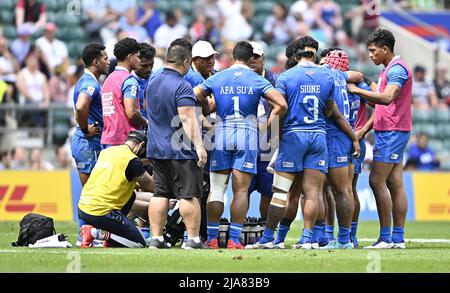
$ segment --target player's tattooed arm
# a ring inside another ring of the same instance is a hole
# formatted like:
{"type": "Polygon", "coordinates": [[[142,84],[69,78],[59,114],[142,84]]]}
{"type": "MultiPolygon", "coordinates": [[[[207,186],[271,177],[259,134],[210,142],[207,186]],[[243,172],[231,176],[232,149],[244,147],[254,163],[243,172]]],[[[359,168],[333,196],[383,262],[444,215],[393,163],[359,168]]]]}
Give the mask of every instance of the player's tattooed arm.
{"type": "Polygon", "coordinates": [[[376,104],[387,105],[393,102],[400,92],[401,88],[394,84],[388,84],[383,92],[379,92],[377,91],[373,92],[362,89],[353,84],[348,84],[347,86],[349,92],[356,94],[362,97],[368,101],[376,104]]]}

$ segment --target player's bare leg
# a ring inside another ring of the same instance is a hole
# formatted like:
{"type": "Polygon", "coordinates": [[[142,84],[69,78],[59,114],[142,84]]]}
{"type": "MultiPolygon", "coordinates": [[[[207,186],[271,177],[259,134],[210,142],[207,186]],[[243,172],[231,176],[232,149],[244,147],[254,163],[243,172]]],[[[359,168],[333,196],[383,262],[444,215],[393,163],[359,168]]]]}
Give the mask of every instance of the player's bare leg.
{"type": "Polygon", "coordinates": [[[359,219],[360,209],[360,204],[358,195],[357,190],[357,183],[359,176],[359,174],[354,174],[352,181],[352,187],[354,202],[354,211],[352,219],[352,229],[351,236],[354,247],[358,247],[359,245],[358,243],[356,233],[357,235],[357,227],[359,219]]]}
{"type": "Polygon", "coordinates": [[[303,178],[302,182],[304,199],[305,198],[303,211],[304,221],[304,227],[302,235],[300,241],[296,244],[291,247],[295,248],[310,249],[312,248],[313,229],[317,218],[319,207],[319,198],[322,194],[323,178],[322,172],[320,170],[308,169],[303,170],[303,178]]]}
{"type": "Polygon", "coordinates": [[[219,248],[218,244],[219,222],[224,210],[224,198],[226,189],[227,189],[229,177],[231,171],[230,169],[220,171],[210,172],[210,182],[211,186],[210,191],[207,202],[207,230],[208,238],[207,240],[209,247],[216,249],[219,248]]]}
{"type": "Polygon", "coordinates": [[[266,224],[263,234],[260,240],[256,244],[252,245],[248,245],[248,248],[273,248],[273,238],[275,230],[279,223],[283,217],[287,203],[288,192],[290,191],[291,187],[296,175],[293,173],[279,172],[275,172],[273,186],[273,195],[270,206],[269,206],[266,224]]]}
{"type": "Polygon", "coordinates": [[[390,192],[392,200],[393,231],[392,235],[393,247],[396,248],[405,248],[404,239],[404,230],[407,212],[408,205],[407,200],[407,196],[404,188],[403,181],[403,167],[401,163],[395,164],[393,169],[387,180],[387,186],[390,192]]]}
{"type": "Polygon", "coordinates": [[[279,225],[276,238],[273,244],[278,248],[285,248],[284,242],[288,232],[292,223],[295,219],[298,211],[299,201],[301,196],[302,190],[302,175],[297,175],[294,180],[290,190],[288,194],[288,202],[282,219],[279,225]]]}
{"type": "Polygon", "coordinates": [[[165,243],[163,236],[163,232],[164,226],[166,222],[167,216],[167,212],[169,205],[169,199],[161,197],[152,197],[149,204],[148,213],[149,215],[152,240],[150,244],[150,248],[154,247],[155,248],[169,248],[168,244],[165,243]]]}
{"type": "Polygon", "coordinates": [[[195,238],[199,236],[200,224],[200,216],[201,218],[199,199],[194,197],[189,199],[180,199],[180,214],[183,218],[186,228],[188,234],[188,238],[191,239],[195,238]]]}
{"type": "Polygon", "coordinates": [[[247,213],[248,207],[248,191],[252,177],[251,173],[244,172],[234,169],[232,171],[232,180],[233,198],[230,209],[231,217],[230,225],[229,240],[227,244],[227,248],[236,249],[242,249],[245,247],[240,243],[240,239],[244,221],[247,213]]]}
{"type": "Polygon", "coordinates": [[[327,178],[332,190],[336,205],[336,211],[339,227],[338,240],[327,245],[326,248],[353,248],[350,241],[351,223],[354,210],[353,198],[349,195],[348,190],[349,183],[348,182],[348,166],[337,168],[329,168],[327,178]]]}
{"type": "Polygon", "coordinates": [[[369,182],[375,197],[377,208],[380,224],[380,232],[379,241],[372,245],[366,248],[391,248],[392,246],[391,226],[392,208],[392,200],[387,187],[386,182],[394,167],[394,164],[392,164],[374,161],[372,167],[369,178],[369,182]]]}
{"type": "Polygon", "coordinates": [[[325,215],[325,232],[328,239],[330,241],[336,240],[335,236],[334,235],[334,226],[336,210],[335,202],[333,194],[331,188],[328,183],[327,179],[325,179],[324,187],[323,190],[325,209],[326,210],[325,215]]]}

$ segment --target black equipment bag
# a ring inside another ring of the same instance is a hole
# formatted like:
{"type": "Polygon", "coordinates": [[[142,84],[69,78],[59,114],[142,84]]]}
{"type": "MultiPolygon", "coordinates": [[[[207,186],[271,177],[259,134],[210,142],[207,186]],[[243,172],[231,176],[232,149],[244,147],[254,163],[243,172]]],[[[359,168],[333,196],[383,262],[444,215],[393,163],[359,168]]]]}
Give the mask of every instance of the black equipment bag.
{"type": "Polygon", "coordinates": [[[17,241],[12,243],[12,246],[27,246],[30,244],[35,244],[39,240],[56,234],[53,219],[42,215],[33,213],[28,213],[20,222],[20,227],[18,239],[17,241]]]}

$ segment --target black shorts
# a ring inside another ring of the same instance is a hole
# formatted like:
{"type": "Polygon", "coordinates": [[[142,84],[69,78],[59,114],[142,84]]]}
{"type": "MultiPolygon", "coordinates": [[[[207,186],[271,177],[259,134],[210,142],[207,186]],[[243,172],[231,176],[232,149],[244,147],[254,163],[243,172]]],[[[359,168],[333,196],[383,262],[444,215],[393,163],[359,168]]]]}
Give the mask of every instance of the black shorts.
{"type": "Polygon", "coordinates": [[[183,199],[198,198],[201,196],[203,183],[203,173],[201,168],[197,166],[197,160],[168,160],[150,159],[151,164],[153,171],[154,195],[155,197],[159,197],[183,199]]]}

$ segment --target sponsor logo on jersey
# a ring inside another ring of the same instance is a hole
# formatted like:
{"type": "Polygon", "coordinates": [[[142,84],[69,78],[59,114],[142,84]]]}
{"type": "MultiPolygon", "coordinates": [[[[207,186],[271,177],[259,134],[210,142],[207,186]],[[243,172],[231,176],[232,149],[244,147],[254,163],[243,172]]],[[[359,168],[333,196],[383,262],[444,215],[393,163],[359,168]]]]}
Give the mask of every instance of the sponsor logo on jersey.
{"type": "Polygon", "coordinates": [[[321,166],[325,166],[326,163],[325,160],[320,160],[318,165],[321,166]]]}
{"type": "Polygon", "coordinates": [[[399,155],[397,154],[392,154],[391,157],[392,160],[394,160],[398,159],[399,155]]]}
{"type": "Polygon", "coordinates": [[[254,166],[254,164],[249,162],[244,162],[243,166],[245,167],[243,168],[247,168],[252,169],[254,166]]]}
{"type": "Polygon", "coordinates": [[[92,96],[95,90],[95,88],[91,86],[88,86],[87,89],[88,94],[92,96]]]}
{"type": "Polygon", "coordinates": [[[288,168],[293,168],[294,166],[294,162],[283,162],[282,165],[283,163],[283,167],[288,168]]]}
{"type": "Polygon", "coordinates": [[[342,156],[344,157],[337,157],[337,163],[344,163],[348,161],[348,157],[346,156],[342,156]]]}

